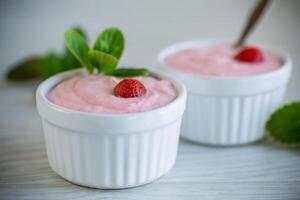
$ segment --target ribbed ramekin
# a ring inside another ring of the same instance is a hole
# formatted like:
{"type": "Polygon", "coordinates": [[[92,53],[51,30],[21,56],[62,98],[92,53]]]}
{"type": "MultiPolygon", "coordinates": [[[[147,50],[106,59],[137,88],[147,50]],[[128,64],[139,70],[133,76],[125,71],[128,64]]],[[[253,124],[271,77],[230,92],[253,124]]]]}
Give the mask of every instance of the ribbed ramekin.
{"type": "Polygon", "coordinates": [[[159,54],[159,60],[162,70],[179,79],[184,83],[187,88],[188,94],[186,111],[183,118],[181,137],[192,141],[206,144],[227,146],[230,145],[238,145],[250,143],[263,138],[265,133],[264,128],[265,123],[270,115],[280,104],[285,91],[286,86],[290,76],[292,63],[290,57],[270,51],[275,56],[280,57],[283,61],[283,65],[277,70],[268,73],[243,77],[224,77],[206,76],[184,73],[169,66],[164,62],[167,56],[184,49],[194,47],[206,47],[224,42],[217,40],[208,40],[206,41],[193,41],[176,44],[165,49],[159,54]]]}
{"type": "Polygon", "coordinates": [[[55,172],[69,181],[80,185],[97,188],[108,189],[115,189],[133,187],[148,183],[158,178],[168,172],[172,167],[176,159],[178,140],[180,131],[181,119],[185,108],[186,98],[186,89],[181,83],[167,76],[156,74],[157,76],[171,81],[178,91],[178,95],[176,99],[166,106],[146,112],[116,115],[112,114],[104,115],[75,111],[58,106],[52,103],[46,98],[46,94],[58,83],[77,74],[83,73],[82,69],[59,74],[41,83],[36,92],[37,108],[42,120],[46,144],[48,158],[50,165],[55,172]]]}

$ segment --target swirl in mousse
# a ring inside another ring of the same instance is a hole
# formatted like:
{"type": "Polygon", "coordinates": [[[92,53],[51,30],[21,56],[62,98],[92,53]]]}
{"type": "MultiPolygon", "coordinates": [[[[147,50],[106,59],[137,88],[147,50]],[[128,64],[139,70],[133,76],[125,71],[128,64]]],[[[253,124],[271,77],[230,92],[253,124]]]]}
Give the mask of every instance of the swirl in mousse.
{"type": "Polygon", "coordinates": [[[245,49],[234,49],[232,46],[224,44],[218,44],[218,45],[206,47],[196,47],[184,49],[176,52],[170,55],[165,58],[165,62],[167,66],[187,73],[202,75],[213,76],[233,77],[234,76],[248,76],[255,75],[268,72],[273,71],[279,68],[283,63],[281,59],[272,54],[254,47],[249,47],[245,49]]]}
{"type": "Polygon", "coordinates": [[[48,93],[47,98],[53,103],[66,108],[78,111],[103,114],[120,114],[142,112],[152,110],[168,104],[174,100],[177,96],[177,91],[171,82],[167,80],[159,80],[150,76],[146,77],[136,77],[133,79],[122,79],[109,76],[99,75],[77,75],[60,83],[48,93]],[[133,89],[136,91],[131,91],[133,89]]]}

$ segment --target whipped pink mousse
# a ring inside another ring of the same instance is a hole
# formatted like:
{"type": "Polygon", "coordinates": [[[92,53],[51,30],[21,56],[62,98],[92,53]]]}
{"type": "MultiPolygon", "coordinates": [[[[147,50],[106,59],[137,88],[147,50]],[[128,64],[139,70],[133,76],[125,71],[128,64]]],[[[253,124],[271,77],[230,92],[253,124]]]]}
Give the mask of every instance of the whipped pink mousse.
{"type": "Polygon", "coordinates": [[[242,62],[234,59],[234,57],[240,49],[235,49],[229,45],[223,44],[207,47],[195,47],[181,50],[170,55],[165,58],[166,65],[170,67],[187,73],[203,75],[214,76],[244,76],[255,75],[272,71],[276,70],[282,66],[282,60],[271,54],[262,50],[264,59],[262,62],[258,62],[252,63],[242,62]]]}
{"type": "Polygon", "coordinates": [[[128,98],[116,97],[113,92],[114,88],[122,79],[120,79],[108,76],[98,75],[80,75],[60,82],[55,88],[49,92],[47,96],[50,101],[60,106],[78,111],[103,114],[114,114],[133,113],[147,111],[161,107],[166,105],[173,101],[177,96],[177,92],[172,83],[167,80],[159,80],[152,77],[141,77],[133,78],[139,81],[145,86],[147,91],[146,94],[140,97],[128,98]]]}

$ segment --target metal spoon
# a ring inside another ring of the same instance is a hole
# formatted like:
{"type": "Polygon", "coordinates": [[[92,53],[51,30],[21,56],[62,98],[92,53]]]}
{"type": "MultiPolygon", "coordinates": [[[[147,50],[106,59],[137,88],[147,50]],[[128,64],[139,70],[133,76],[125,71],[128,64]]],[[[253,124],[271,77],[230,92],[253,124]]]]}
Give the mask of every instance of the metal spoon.
{"type": "Polygon", "coordinates": [[[266,9],[266,7],[270,4],[271,0],[258,0],[258,1],[247,21],[247,22],[240,35],[240,36],[234,45],[235,49],[236,48],[243,46],[247,37],[248,37],[250,33],[253,29],[259,20],[263,13],[266,9]]]}

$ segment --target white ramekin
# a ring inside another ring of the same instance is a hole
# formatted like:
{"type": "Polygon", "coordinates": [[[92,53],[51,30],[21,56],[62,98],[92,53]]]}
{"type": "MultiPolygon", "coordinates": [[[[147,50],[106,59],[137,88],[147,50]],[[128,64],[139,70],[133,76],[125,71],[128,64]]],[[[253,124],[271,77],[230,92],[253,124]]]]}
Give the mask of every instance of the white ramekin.
{"type": "Polygon", "coordinates": [[[78,74],[84,73],[83,70],[75,70],[56,75],[40,84],[36,92],[37,107],[38,111],[42,118],[48,158],[50,165],[55,172],[67,180],[80,185],[97,188],[108,189],[115,189],[133,187],[148,183],[158,178],[168,172],[172,167],[176,159],[178,140],[180,131],[181,119],[185,108],[186,98],[186,90],[184,85],[170,77],[159,74],[155,74],[164,79],[170,80],[174,85],[178,92],[178,97],[171,103],[163,107],[145,112],[129,114],[97,114],[81,112],[68,109],[58,106],[52,103],[46,98],[46,94],[56,85],[63,80],[78,74]]]}
{"type": "Polygon", "coordinates": [[[183,119],[181,137],[188,140],[201,143],[215,145],[237,145],[249,143],[263,138],[265,133],[264,129],[265,123],[270,114],[278,107],[281,102],[288,81],[290,76],[292,63],[289,57],[282,54],[277,54],[273,51],[268,51],[284,60],[282,67],[277,70],[268,73],[243,77],[223,77],[205,76],[185,73],[167,66],[164,59],[169,55],[184,49],[194,47],[206,47],[217,44],[225,43],[219,40],[208,40],[206,41],[192,41],[176,44],[165,49],[159,54],[159,60],[162,70],[179,79],[184,83],[188,91],[187,106],[183,119]]]}

